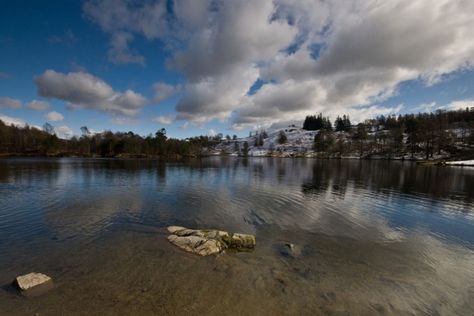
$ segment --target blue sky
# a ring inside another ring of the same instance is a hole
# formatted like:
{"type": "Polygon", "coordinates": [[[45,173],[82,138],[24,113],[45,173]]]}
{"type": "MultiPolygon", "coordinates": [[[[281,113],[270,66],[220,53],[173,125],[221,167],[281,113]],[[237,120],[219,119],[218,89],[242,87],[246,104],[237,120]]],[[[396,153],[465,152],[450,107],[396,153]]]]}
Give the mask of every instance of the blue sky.
{"type": "Polygon", "coordinates": [[[298,3],[284,0],[236,1],[203,0],[131,1],[92,0],[88,1],[2,1],[0,13],[0,118],[6,121],[40,126],[47,121],[57,128],[57,133],[66,136],[80,133],[80,127],[85,125],[94,130],[132,131],[146,136],[165,126],[169,135],[181,138],[194,135],[216,133],[244,135],[254,128],[276,128],[292,123],[300,123],[305,115],[322,112],[333,117],[347,113],[356,121],[382,114],[394,114],[474,106],[474,74],[472,67],[474,61],[473,28],[474,4],[461,0],[432,2],[421,0],[415,5],[406,0],[395,0],[389,4],[379,1],[309,1],[298,3]],[[42,106],[31,106],[32,100],[43,101],[42,106]]]}

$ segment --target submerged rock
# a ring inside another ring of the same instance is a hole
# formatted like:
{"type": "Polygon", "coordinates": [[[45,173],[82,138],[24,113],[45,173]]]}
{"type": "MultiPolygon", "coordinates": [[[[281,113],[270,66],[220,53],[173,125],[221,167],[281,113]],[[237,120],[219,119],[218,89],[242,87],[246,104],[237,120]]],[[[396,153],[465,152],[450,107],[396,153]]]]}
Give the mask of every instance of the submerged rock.
{"type": "Polygon", "coordinates": [[[195,230],[177,226],[170,226],[166,229],[172,234],[168,238],[169,241],[183,250],[203,256],[205,256],[219,253],[226,249],[230,248],[238,250],[253,249],[256,244],[255,236],[244,234],[232,234],[224,231],[216,230],[195,230]]]}
{"type": "Polygon", "coordinates": [[[283,244],[278,244],[277,247],[278,251],[282,256],[292,258],[296,258],[300,256],[301,256],[301,247],[292,243],[285,243],[283,244]]]}
{"type": "Polygon", "coordinates": [[[246,234],[240,234],[236,233],[231,236],[229,243],[229,246],[233,248],[242,249],[246,248],[247,249],[251,249],[255,247],[256,243],[255,236],[246,234]]]}
{"type": "Polygon", "coordinates": [[[32,272],[28,274],[17,277],[14,282],[23,295],[37,295],[42,293],[48,290],[53,286],[51,277],[41,273],[32,272]]]}

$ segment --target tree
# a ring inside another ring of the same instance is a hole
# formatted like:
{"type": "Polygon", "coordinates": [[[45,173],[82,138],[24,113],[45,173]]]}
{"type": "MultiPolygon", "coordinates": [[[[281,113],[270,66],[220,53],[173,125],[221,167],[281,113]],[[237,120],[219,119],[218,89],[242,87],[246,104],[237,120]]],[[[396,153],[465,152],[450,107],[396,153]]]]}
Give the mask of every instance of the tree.
{"type": "Polygon", "coordinates": [[[238,142],[236,140],[234,143],[234,150],[237,154],[240,150],[240,147],[238,142]]]}
{"type": "Polygon", "coordinates": [[[336,120],[335,121],[335,130],[338,131],[342,131],[347,132],[351,130],[351,124],[349,116],[343,115],[343,117],[337,116],[336,120]]]}
{"type": "Polygon", "coordinates": [[[360,124],[357,125],[357,128],[353,136],[353,138],[356,142],[358,144],[360,157],[362,157],[364,153],[364,148],[365,140],[366,142],[368,136],[367,132],[367,128],[365,124],[360,123],[360,124]]]}
{"type": "Polygon", "coordinates": [[[49,123],[47,122],[43,124],[43,132],[44,130],[47,134],[51,135],[54,135],[55,134],[54,129],[54,127],[49,123]]]}
{"type": "Polygon", "coordinates": [[[162,156],[163,156],[167,155],[166,140],[167,142],[166,129],[164,128],[160,128],[155,134],[156,145],[158,150],[158,154],[162,156]]]}
{"type": "Polygon", "coordinates": [[[164,128],[159,129],[155,134],[155,138],[156,136],[157,141],[162,142],[166,141],[167,139],[166,133],[166,129],[164,128]]]}
{"type": "Polygon", "coordinates": [[[248,155],[249,147],[248,143],[246,140],[243,145],[243,155],[246,156],[248,155]]]}
{"type": "Polygon", "coordinates": [[[419,135],[419,121],[412,115],[405,117],[405,119],[406,131],[408,135],[407,140],[407,144],[409,147],[411,155],[411,158],[415,158],[414,157],[416,150],[417,144],[419,141],[420,136],[419,135]]]}
{"type": "Polygon", "coordinates": [[[254,145],[257,147],[263,146],[264,142],[264,136],[261,132],[260,134],[257,134],[255,138],[255,142],[254,145]]]}
{"type": "Polygon", "coordinates": [[[388,139],[389,139],[387,151],[389,155],[389,159],[390,158],[392,153],[399,153],[403,154],[403,139],[404,137],[402,128],[394,128],[389,130],[389,132],[388,139]]]}
{"type": "Polygon", "coordinates": [[[305,120],[303,124],[303,129],[308,130],[319,130],[321,129],[332,130],[332,126],[331,122],[328,117],[323,117],[321,112],[318,116],[310,115],[311,116],[306,116],[305,120]]]}
{"type": "Polygon", "coordinates": [[[283,144],[287,142],[287,137],[284,131],[282,130],[279,131],[278,142],[279,144],[283,144]]]}
{"type": "Polygon", "coordinates": [[[320,152],[326,152],[331,148],[335,141],[331,131],[326,130],[322,129],[315,135],[314,140],[314,147],[315,151],[320,152]]]}
{"type": "Polygon", "coordinates": [[[82,136],[87,137],[89,137],[91,133],[90,132],[87,126],[83,126],[80,128],[82,135],[82,136]]]}
{"type": "Polygon", "coordinates": [[[436,124],[437,128],[436,135],[436,142],[438,151],[438,155],[440,155],[442,150],[446,149],[447,145],[449,144],[449,140],[450,136],[448,131],[446,130],[449,128],[448,123],[448,119],[446,115],[445,116],[445,111],[439,110],[436,113],[436,124]]]}

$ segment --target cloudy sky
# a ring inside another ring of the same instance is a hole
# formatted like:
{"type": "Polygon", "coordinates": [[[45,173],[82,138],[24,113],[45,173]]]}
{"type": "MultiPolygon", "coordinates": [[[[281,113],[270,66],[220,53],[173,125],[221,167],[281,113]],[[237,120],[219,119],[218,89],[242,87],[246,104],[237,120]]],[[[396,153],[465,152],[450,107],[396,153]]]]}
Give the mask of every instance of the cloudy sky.
{"type": "Polygon", "coordinates": [[[94,130],[132,131],[145,135],[165,126],[170,136],[181,137],[218,132],[242,135],[255,128],[273,128],[301,122],[305,115],[321,112],[334,118],[339,114],[349,114],[355,122],[382,114],[418,112],[474,106],[474,1],[470,0],[226,0],[139,0],[34,1],[13,0],[0,2],[0,119],[11,123],[37,125],[50,122],[61,137],[79,134],[81,125],[94,130]]]}

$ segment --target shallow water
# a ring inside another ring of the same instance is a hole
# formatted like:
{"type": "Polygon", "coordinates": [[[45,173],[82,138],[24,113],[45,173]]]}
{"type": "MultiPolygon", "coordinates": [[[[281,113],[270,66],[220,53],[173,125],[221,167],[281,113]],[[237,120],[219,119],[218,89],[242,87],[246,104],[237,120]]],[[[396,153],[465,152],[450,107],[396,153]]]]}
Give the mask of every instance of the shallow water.
{"type": "Polygon", "coordinates": [[[229,159],[214,158],[180,163],[161,163],[156,161],[88,159],[0,159],[0,286],[0,315],[151,315],[155,314],[266,315],[368,315],[372,314],[403,315],[472,315],[474,311],[474,168],[419,166],[410,163],[379,161],[340,161],[293,159],[229,159]],[[196,228],[214,228],[257,235],[257,248],[251,253],[227,253],[214,257],[200,257],[180,251],[166,241],[165,227],[172,224],[196,228]],[[46,273],[55,279],[55,288],[42,296],[27,299],[16,295],[8,285],[17,275],[33,271],[46,273]],[[301,255],[289,256],[284,246],[288,241],[301,249],[301,255]]]}

